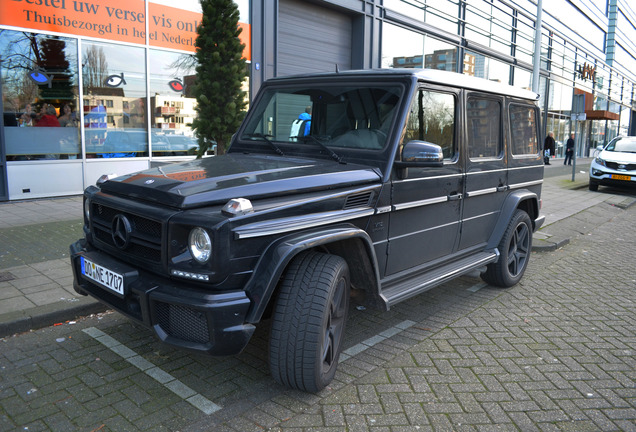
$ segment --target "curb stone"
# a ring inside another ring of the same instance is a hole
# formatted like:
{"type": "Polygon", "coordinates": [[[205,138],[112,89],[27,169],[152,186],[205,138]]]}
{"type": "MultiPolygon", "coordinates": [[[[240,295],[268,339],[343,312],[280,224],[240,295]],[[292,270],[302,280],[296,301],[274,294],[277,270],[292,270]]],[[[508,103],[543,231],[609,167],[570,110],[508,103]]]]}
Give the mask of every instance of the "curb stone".
{"type": "Polygon", "coordinates": [[[0,338],[23,332],[50,326],[54,324],[97,313],[104,312],[107,308],[95,300],[87,297],[85,298],[76,298],[71,301],[61,301],[44,306],[40,306],[18,311],[0,314],[0,338]]]}

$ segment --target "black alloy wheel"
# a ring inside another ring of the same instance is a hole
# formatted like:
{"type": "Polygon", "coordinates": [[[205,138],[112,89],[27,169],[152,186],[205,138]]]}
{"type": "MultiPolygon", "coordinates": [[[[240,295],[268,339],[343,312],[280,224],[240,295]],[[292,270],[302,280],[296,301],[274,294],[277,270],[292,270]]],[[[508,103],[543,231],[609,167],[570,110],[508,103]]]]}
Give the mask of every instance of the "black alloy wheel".
{"type": "Polygon", "coordinates": [[[510,287],[518,283],[522,277],[527,267],[532,249],[532,223],[527,213],[523,210],[517,209],[509,223],[499,245],[500,256],[498,262],[487,265],[487,270],[481,276],[483,280],[492,285],[503,287],[510,287]]]}

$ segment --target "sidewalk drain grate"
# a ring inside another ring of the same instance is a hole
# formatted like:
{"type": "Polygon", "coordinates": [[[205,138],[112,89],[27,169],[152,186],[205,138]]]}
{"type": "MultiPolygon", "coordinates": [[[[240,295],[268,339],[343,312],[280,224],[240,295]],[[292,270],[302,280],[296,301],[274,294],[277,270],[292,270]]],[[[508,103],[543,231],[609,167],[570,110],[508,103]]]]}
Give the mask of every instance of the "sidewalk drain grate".
{"type": "Polygon", "coordinates": [[[16,279],[14,275],[13,275],[9,272],[0,272],[0,282],[5,282],[10,281],[16,279]]]}

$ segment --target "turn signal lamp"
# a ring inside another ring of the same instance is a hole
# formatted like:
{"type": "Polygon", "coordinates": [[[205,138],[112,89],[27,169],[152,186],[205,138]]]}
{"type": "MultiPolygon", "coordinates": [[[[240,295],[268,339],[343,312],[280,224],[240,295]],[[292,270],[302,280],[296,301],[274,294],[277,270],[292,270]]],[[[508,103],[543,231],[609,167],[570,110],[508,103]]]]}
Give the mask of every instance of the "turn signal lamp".
{"type": "Polygon", "coordinates": [[[253,207],[251,201],[247,199],[243,198],[238,198],[236,199],[232,199],[226,203],[226,204],[221,210],[224,215],[231,217],[248,214],[254,212],[253,207]]]}

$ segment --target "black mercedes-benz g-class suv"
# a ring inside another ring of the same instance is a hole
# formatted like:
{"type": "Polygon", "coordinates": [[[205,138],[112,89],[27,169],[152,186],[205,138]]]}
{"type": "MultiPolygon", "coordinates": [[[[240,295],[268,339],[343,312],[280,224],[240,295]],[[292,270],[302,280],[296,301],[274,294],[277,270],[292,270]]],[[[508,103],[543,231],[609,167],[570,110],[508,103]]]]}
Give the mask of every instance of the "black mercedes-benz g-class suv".
{"type": "Polygon", "coordinates": [[[258,322],[271,315],[270,368],[275,381],[303,390],[319,391],[333,379],[342,345],[351,289],[360,291],[368,305],[387,310],[393,305],[468,272],[480,271],[483,279],[494,286],[510,287],[520,281],[529,261],[533,232],[541,226],[540,193],[544,169],[538,137],[539,113],[535,93],[459,74],[427,70],[382,70],[333,73],[271,79],[263,85],[225,155],[165,166],[101,181],[84,192],[85,238],[71,245],[75,290],[92,296],[130,318],[151,328],[164,343],[213,355],[237,354],[246,346],[258,322]]]}

